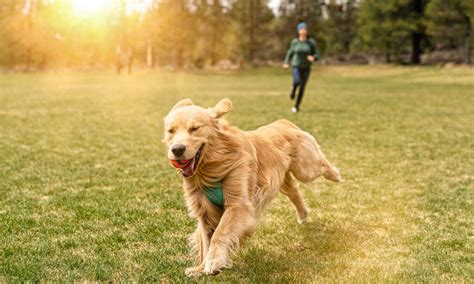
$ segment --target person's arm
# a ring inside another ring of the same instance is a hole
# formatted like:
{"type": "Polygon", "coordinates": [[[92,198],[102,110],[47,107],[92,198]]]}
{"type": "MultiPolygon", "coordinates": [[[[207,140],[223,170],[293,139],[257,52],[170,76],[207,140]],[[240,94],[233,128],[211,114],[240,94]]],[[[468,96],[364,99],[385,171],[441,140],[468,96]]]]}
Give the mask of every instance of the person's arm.
{"type": "Polygon", "coordinates": [[[317,60],[319,60],[320,59],[320,55],[316,45],[316,41],[314,39],[310,39],[309,42],[312,50],[312,54],[311,55],[317,60]]]}
{"type": "Polygon", "coordinates": [[[284,65],[288,65],[290,61],[292,56],[293,56],[293,47],[294,43],[292,40],[290,47],[287,52],[285,57],[284,64],[284,65]]]}

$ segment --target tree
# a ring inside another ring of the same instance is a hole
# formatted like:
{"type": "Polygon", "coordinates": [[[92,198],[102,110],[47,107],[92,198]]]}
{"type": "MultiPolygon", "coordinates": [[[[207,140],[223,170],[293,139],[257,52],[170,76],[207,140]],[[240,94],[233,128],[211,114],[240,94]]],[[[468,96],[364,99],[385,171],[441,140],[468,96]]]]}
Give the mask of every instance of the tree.
{"type": "Polygon", "coordinates": [[[366,50],[384,53],[386,62],[391,62],[394,54],[399,62],[402,60],[402,55],[411,51],[411,63],[418,64],[421,51],[421,40],[423,36],[423,14],[419,12],[423,7],[426,0],[420,2],[420,0],[388,0],[384,1],[366,0],[361,5],[358,14],[358,35],[359,41],[366,50]]]}
{"type": "Polygon", "coordinates": [[[254,64],[256,59],[260,59],[264,58],[266,49],[269,47],[268,44],[269,26],[274,18],[274,15],[268,6],[268,1],[264,0],[234,0],[232,3],[231,13],[237,33],[237,40],[239,47],[239,52],[243,54],[244,59],[248,61],[250,64],[254,64]]]}
{"type": "Polygon", "coordinates": [[[160,55],[167,61],[171,61],[174,68],[181,69],[184,65],[184,60],[192,56],[197,33],[197,28],[195,24],[195,19],[192,14],[190,8],[193,3],[189,0],[161,0],[155,14],[155,18],[157,30],[156,35],[159,41],[160,47],[160,55]]]}
{"type": "Polygon", "coordinates": [[[418,64],[421,62],[420,57],[421,57],[422,49],[421,43],[424,36],[424,31],[423,18],[424,10],[427,1],[419,0],[412,0],[413,11],[414,15],[414,29],[411,36],[412,38],[412,43],[411,64],[418,64]]]}
{"type": "Polygon", "coordinates": [[[0,65],[11,67],[17,62],[19,58],[18,54],[19,38],[18,34],[21,34],[20,26],[22,26],[22,22],[21,11],[23,3],[19,1],[11,0],[5,0],[0,6],[0,65]]]}
{"type": "Polygon", "coordinates": [[[471,64],[471,53],[473,38],[472,31],[474,23],[473,19],[474,15],[474,2],[467,0],[432,0],[428,5],[426,10],[427,18],[427,33],[432,36],[437,48],[440,49],[455,49],[463,46],[464,53],[463,51],[464,64],[471,64]]]}
{"type": "Polygon", "coordinates": [[[201,65],[208,61],[212,65],[216,64],[218,60],[226,55],[225,52],[226,48],[225,39],[226,41],[225,35],[229,29],[229,20],[227,16],[227,10],[222,0],[198,0],[194,2],[196,9],[194,15],[196,24],[198,31],[195,54],[196,60],[196,65],[201,65]]]}
{"type": "Polygon", "coordinates": [[[325,36],[327,44],[327,50],[329,54],[339,54],[341,53],[348,54],[353,40],[356,34],[355,26],[357,3],[355,0],[349,0],[346,2],[339,2],[332,0],[325,6],[327,13],[327,19],[325,23],[326,30],[325,31],[325,36]]]}

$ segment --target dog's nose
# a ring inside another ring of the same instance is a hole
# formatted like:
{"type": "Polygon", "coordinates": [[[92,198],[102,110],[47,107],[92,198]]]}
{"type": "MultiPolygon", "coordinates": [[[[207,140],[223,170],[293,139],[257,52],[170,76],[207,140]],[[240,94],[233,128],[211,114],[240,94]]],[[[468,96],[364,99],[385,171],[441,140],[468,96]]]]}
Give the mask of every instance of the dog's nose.
{"type": "Polygon", "coordinates": [[[172,146],[171,150],[175,156],[179,157],[180,156],[185,152],[186,148],[186,146],[182,144],[177,144],[172,146]]]}

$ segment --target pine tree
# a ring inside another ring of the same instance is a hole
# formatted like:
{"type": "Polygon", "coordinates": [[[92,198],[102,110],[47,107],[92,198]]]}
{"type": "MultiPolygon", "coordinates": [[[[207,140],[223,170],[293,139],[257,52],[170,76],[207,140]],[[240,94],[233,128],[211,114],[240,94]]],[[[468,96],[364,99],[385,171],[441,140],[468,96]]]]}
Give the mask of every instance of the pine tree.
{"type": "Polygon", "coordinates": [[[332,0],[325,6],[327,13],[327,19],[325,22],[325,40],[327,43],[327,50],[329,54],[348,54],[353,40],[355,36],[356,6],[356,0],[349,0],[345,3],[332,0]]]}
{"type": "Polygon", "coordinates": [[[455,49],[463,46],[464,54],[464,64],[471,64],[471,51],[474,38],[472,31],[474,27],[474,5],[473,1],[467,0],[432,0],[427,7],[426,13],[428,18],[427,23],[427,33],[432,36],[437,48],[440,49],[455,49]]]}
{"type": "Polygon", "coordinates": [[[358,39],[362,46],[368,51],[386,54],[385,55],[386,62],[391,62],[394,54],[399,62],[403,54],[411,52],[411,63],[418,64],[421,52],[421,41],[424,35],[423,10],[428,0],[387,0],[383,1],[367,0],[362,3],[358,12],[358,16],[357,20],[358,26],[358,39]]]}
{"type": "Polygon", "coordinates": [[[191,58],[194,51],[194,43],[196,42],[198,34],[197,27],[195,23],[196,19],[193,15],[190,9],[191,1],[187,0],[161,0],[155,13],[156,27],[156,35],[160,43],[160,48],[158,52],[165,61],[171,62],[175,69],[179,69],[183,67],[185,63],[185,59],[191,58]]]}
{"type": "Polygon", "coordinates": [[[244,59],[251,64],[254,64],[256,60],[265,58],[266,53],[268,46],[268,42],[270,32],[269,28],[275,16],[268,6],[268,0],[236,0],[232,2],[232,8],[231,13],[237,32],[237,41],[239,46],[239,50],[243,55],[244,59]]]}
{"type": "Polygon", "coordinates": [[[196,9],[194,15],[196,19],[195,23],[197,24],[199,38],[196,43],[197,49],[196,54],[198,65],[208,62],[212,65],[216,64],[219,59],[224,55],[222,51],[226,49],[225,40],[225,35],[229,28],[229,20],[227,16],[227,11],[222,0],[199,0],[194,2],[196,9]]]}

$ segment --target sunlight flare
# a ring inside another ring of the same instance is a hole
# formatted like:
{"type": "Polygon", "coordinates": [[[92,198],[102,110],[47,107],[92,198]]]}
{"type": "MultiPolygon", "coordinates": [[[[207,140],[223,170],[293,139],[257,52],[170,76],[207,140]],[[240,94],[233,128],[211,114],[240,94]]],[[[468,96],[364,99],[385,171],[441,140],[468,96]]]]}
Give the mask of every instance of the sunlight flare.
{"type": "Polygon", "coordinates": [[[101,13],[110,8],[114,5],[114,1],[112,0],[72,0],[72,7],[75,12],[82,15],[87,15],[92,14],[101,13]]]}

